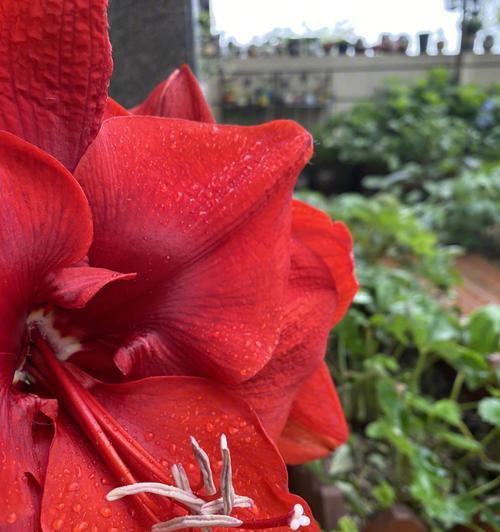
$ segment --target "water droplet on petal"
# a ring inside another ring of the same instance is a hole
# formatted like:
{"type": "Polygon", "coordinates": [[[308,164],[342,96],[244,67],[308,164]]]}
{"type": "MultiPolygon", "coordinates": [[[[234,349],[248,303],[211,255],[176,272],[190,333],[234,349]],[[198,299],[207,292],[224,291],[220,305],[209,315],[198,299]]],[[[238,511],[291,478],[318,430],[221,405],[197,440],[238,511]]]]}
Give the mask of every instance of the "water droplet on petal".
{"type": "Polygon", "coordinates": [[[82,532],[88,529],[89,527],[89,526],[88,522],[82,522],[76,525],[72,528],[72,532],[82,532]]]}
{"type": "Polygon", "coordinates": [[[103,507],[105,508],[101,508],[99,511],[102,516],[106,518],[110,517],[112,514],[112,510],[108,507],[103,507]]]}
{"type": "Polygon", "coordinates": [[[55,530],[61,530],[64,524],[64,521],[61,519],[57,519],[52,522],[52,528],[55,530]]]}
{"type": "Polygon", "coordinates": [[[81,505],[77,503],[72,506],[72,510],[77,513],[79,513],[80,512],[82,507],[81,506],[81,505]]]}
{"type": "Polygon", "coordinates": [[[7,523],[12,524],[16,522],[17,518],[17,517],[16,513],[10,513],[7,518],[7,523]]]}
{"type": "Polygon", "coordinates": [[[146,441],[152,441],[154,438],[154,433],[150,432],[148,432],[144,434],[144,437],[146,441]]]}
{"type": "Polygon", "coordinates": [[[70,484],[69,484],[66,489],[70,492],[75,491],[79,489],[79,484],[78,482],[74,482],[70,484]]]}

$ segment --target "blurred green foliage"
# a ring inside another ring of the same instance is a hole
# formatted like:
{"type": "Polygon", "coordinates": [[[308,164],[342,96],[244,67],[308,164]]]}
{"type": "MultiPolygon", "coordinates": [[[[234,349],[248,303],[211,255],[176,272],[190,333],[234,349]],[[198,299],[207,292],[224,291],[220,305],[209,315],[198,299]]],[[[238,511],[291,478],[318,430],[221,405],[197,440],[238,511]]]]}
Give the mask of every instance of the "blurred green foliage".
{"type": "Polygon", "coordinates": [[[312,467],[343,491],[350,505],[351,515],[338,530],[352,531],[375,511],[399,502],[410,505],[433,531],[449,530],[456,524],[470,524],[475,517],[499,530],[500,442],[500,306],[485,307],[464,318],[449,300],[459,278],[452,262],[458,248],[440,245],[438,236],[423,223],[419,208],[405,205],[394,195],[382,193],[369,198],[350,193],[331,200],[318,193],[303,193],[299,197],[348,224],[354,236],[357,273],[361,287],[349,312],[332,333],[329,358],[332,372],[340,393],[352,435],[348,443],[337,450],[331,458],[312,467]]]}
{"type": "MultiPolygon", "coordinates": [[[[424,189],[426,193],[426,200],[416,204],[418,215],[423,222],[437,232],[442,242],[458,244],[469,250],[479,251],[496,257],[500,257],[500,163],[483,165],[475,170],[468,170],[453,178],[449,178],[438,182],[430,182],[424,183],[424,189]]],[[[500,160],[500,146],[498,156],[500,160]]]]}
{"type": "Polygon", "coordinates": [[[419,199],[425,195],[423,188],[424,183],[438,181],[455,175],[467,167],[474,167],[478,161],[493,161],[499,159],[500,131],[500,85],[484,88],[473,85],[455,85],[449,72],[442,70],[433,70],[423,79],[408,85],[396,80],[390,81],[372,100],[360,102],[347,111],[333,115],[314,132],[317,143],[316,156],[314,162],[316,171],[326,171],[330,177],[321,184],[327,192],[353,190],[352,186],[360,186],[364,189],[389,189],[403,196],[411,195],[419,199]]]}

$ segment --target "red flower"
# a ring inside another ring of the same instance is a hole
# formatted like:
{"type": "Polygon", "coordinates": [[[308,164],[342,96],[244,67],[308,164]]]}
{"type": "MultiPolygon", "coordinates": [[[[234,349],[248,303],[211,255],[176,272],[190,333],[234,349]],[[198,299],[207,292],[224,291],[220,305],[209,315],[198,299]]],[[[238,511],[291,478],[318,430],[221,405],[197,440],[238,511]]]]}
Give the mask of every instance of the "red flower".
{"type": "Polygon", "coordinates": [[[248,528],[308,526],[298,498],[287,493],[285,465],[255,416],[243,401],[206,380],[194,377],[158,377],[120,384],[102,384],[93,378],[98,370],[111,381],[111,369],[93,363],[118,349],[115,357],[122,369],[129,364],[130,374],[140,374],[142,366],[186,366],[188,373],[213,375],[224,381],[242,380],[241,372],[257,373],[270,357],[269,348],[278,340],[288,268],[289,210],[287,203],[295,173],[310,151],[309,136],[290,122],[246,130],[151,118],[125,118],[108,121],[78,167],[77,174],[92,195],[95,240],[90,249],[93,227],[87,200],[73,176],[34,142],[72,168],[99,127],[110,63],[103,2],[14,1],[0,2],[2,21],[1,126],[31,142],[0,132],[0,281],[2,285],[0,312],[0,528],[8,530],[142,530],[153,523],[174,518],[155,530],[215,525],[248,528]],[[126,485],[117,495],[143,490],[138,481],[170,484],[167,500],[143,494],[107,504],[105,497],[116,484],[126,485]],[[258,240],[269,223],[276,231],[272,254],[258,240]],[[195,436],[207,453],[194,446],[194,453],[205,480],[201,484],[188,437],[195,436]],[[80,333],[87,349],[74,357],[80,367],[66,360],[80,348],[79,338],[68,333],[80,333]],[[207,455],[222,480],[208,483],[207,455]],[[67,327],[62,333],[53,327],[54,308],[67,327]],[[128,265],[123,275],[105,267],[104,262],[128,265]],[[231,472],[228,447],[222,433],[226,433],[237,469],[231,472]],[[201,206],[211,207],[211,226],[206,225],[201,206]],[[90,175],[91,161],[96,161],[95,175],[108,178],[100,182],[90,175]],[[243,356],[255,356],[254,360],[240,362],[238,348],[243,356]],[[256,344],[247,348],[247,331],[256,344]],[[242,284],[238,275],[243,272],[248,276],[242,284]],[[191,180],[195,171],[203,179],[191,180]]]}
{"type": "MultiPolygon", "coordinates": [[[[291,262],[285,296],[279,342],[273,350],[268,363],[258,372],[242,368],[253,377],[230,387],[242,395],[256,410],[269,433],[279,444],[280,450],[288,463],[298,463],[323,456],[347,439],[347,428],[335,389],[323,362],[328,332],[344,315],[357,289],[353,268],[352,241],[347,229],[341,222],[332,223],[325,214],[294,200],[292,212],[292,233],[288,248],[291,262]]],[[[184,65],[156,88],[145,101],[130,112],[173,117],[212,123],[213,118],[208,105],[189,67],[184,65]]],[[[155,368],[143,367],[138,375],[156,374],[161,369],[157,364],[155,368]]],[[[278,150],[292,162],[294,151],[285,147],[278,150]]],[[[262,240],[274,230],[269,226],[264,229],[262,240]]],[[[112,102],[108,102],[109,117],[113,113],[112,102]]],[[[128,113],[122,108],[119,114],[123,116],[128,113]]]]}

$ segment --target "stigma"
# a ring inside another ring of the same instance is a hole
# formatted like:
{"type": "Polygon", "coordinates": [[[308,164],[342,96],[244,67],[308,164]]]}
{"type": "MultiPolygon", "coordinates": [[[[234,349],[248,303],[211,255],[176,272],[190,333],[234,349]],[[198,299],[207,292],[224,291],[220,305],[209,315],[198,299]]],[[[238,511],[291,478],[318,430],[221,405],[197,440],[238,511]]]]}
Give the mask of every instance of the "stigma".
{"type": "Polygon", "coordinates": [[[310,525],[310,518],[304,514],[304,508],[299,504],[295,504],[291,511],[282,516],[256,520],[243,520],[231,515],[234,508],[252,508],[255,502],[250,498],[236,493],[233,485],[232,474],[231,456],[226,436],[223,433],[220,437],[220,447],[222,462],[219,491],[215,486],[211,463],[207,454],[192,436],[191,441],[192,451],[200,470],[203,485],[197,494],[191,486],[189,479],[182,464],[174,464],[171,469],[175,485],[171,485],[155,482],[141,482],[123,486],[111,490],[107,495],[107,501],[114,501],[126,496],[148,493],[166,497],[183,506],[189,513],[166,521],[157,523],[152,526],[151,532],[167,532],[189,528],[200,528],[205,530],[213,527],[255,529],[272,528],[287,526],[292,530],[297,530],[301,527],[310,525]]]}

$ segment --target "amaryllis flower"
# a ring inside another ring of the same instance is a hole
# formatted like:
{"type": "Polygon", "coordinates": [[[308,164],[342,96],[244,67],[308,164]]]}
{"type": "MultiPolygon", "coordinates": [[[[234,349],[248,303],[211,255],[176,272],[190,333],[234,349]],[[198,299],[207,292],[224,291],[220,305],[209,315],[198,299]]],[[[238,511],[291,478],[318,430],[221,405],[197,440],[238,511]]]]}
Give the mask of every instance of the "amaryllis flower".
{"type": "MultiPolygon", "coordinates": [[[[344,315],[357,289],[357,284],[353,271],[352,242],[349,232],[341,222],[332,223],[326,215],[298,201],[288,204],[292,214],[292,230],[288,249],[290,263],[278,343],[273,349],[268,362],[250,378],[230,385],[232,389],[244,397],[255,408],[269,433],[279,444],[280,449],[288,463],[298,463],[325,455],[347,439],[347,429],[340,404],[328,370],[323,361],[328,332],[344,315]]],[[[136,114],[145,114],[214,123],[213,116],[198,84],[188,66],[184,65],[154,89],[144,102],[129,112],[136,114]]],[[[110,100],[107,106],[108,116],[126,116],[128,112],[110,100]]],[[[156,374],[160,367],[142,369],[138,375],[156,374]]]]}
{"type": "MultiPolygon", "coordinates": [[[[161,210],[162,196],[157,188],[149,199],[144,185],[142,201],[151,200],[149,212],[172,230],[167,242],[146,216],[142,221],[141,242],[129,241],[134,270],[121,273],[106,268],[89,266],[104,240],[98,238],[102,217],[94,227],[96,242],[90,247],[93,230],[89,206],[80,186],[61,164],[31,143],[36,143],[72,168],[97,130],[109,68],[104,2],[4,1],[0,3],[2,19],[2,107],[3,127],[28,140],[0,132],[0,279],[3,287],[0,308],[0,528],[8,530],[134,530],[218,526],[242,528],[271,528],[309,526],[309,510],[301,500],[287,493],[285,466],[252,410],[236,396],[199,377],[159,377],[119,384],[102,384],[93,377],[99,372],[112,381],[114,373],[97,363],[121,338],[115,327],[92,339],[85,320],[95,323],[114,312],[120,324],[120,306],[127,305],[127,335],[145,331],[145,323],[154,331],[154,315],[143,316],[150,307],[141,308],[144,287],[150,299],[163,287],[155,265],[159,254],[167,271],[174,266],[184,273],[187,291],[205,289],[207,308],[216,294],[205,276],[196,285],[192,265],[163,254],[162,245],[173,248],[173,257],[182,259],[191,236],[191,249],[199,249],[196,265],[217,246],[217,231],[207,233],[206,241],[194,232],[182,239],[183,229],[194,223],[194,216],[170,220],[161,210]],[[160,485],[165,498],[150,497],[143,483],[160,485]],[[67,361],[75,351],[82,351],[80,366],[67,361]],[[135,493],[130,499],[116,500],[116,485],[124,495],[135,493]],[[55,320],[59,315],[67,328],[58,331],[55,320]],[[89,312],[61,310],[87,305],[89,312]],[[229,458],[230,447],[236,467],[233,472],[229,458]],[[65,85],[74,97],[65,97],[65,85]],[[249,459],[249,447],[258,459],[249,459]],[[80,339],[88,351],[78,349],[80,339]],[[87,83],[97,81],[98,91],[87,83]]],[[[115,146],[98,144],[90,157],[119,155],[121,141],[134,143],[134,134],[172,146],[194,136],[187,147],[202,165],[213,160],[215,151],[226,165],[235,161],[221,156],[228,147],[251,163],[242,188],[256,198],[249,206],[238,205],[239,195],[226,204],[219,200],[231,198],[234,173],[214,169],[211,183],[228,186],[226,198],[214,187],[213,202],[221,212],[232,210],[219,219],[224,242],[229,241],[233,215],[266,206],[258,194],[286,196],[286,186],[280,187],[278,177],[288,172],[287,182],[293,179],[295,167],[273,162],[267,148],[254,152],[249,146],[277,136],[275,150],[288,143],[298,151],[296,166],[311,148],[308,136],[294,124],[268,126],[245,132],[233,127],[220,132],[215,126],[182,127],[186,123],[152,118],[152,125],[113,119],[122,134],[115,146]],[[123,136],[130,129],[130,140],[123,136]]],[[[116,189],[103,182],[95,196],[131,193],[126,180],[116,189]]],[[[163,153],[157,144],[150,158],[160,168],[175,158],[174,152],[163,153]]],[[[177,156],[178,172],[166,176],[183,179],[191,168],[181,150],[177,156]]],[[[287,214],[279,202],[271,212],[280,228],[287,214]]],[[[122,250],[112,245],[104,255],[120,261],[122,250]]],[[[183,284],[171,283],[171,293],[182,292],[183,284]]],[[[85,161],[80,161],[78,174],[85,181],[85,161]]],[[[222,368],[222,358],[214,350],[209,353],[222,368]]],[[[251,308],[266,309],[249,295],[251,308]]],[[[106,211],[113,219],[115,204],[110,200],[106,211]]],[[[277,331],[262,332],[267,344],[277,331]]],[[[120,204],[134,206],[132,194],[120,204]]],[[[128,235],[115,233],[115,243],[128,235]]],[[[178,307],[179,322],[186,307],[178,307]]],[[[181,205],[188,215],[189,202],[181,205]]],[[[164,193],[165,181],[157,184],[164,193]]],[[[208,312],[208,323],[215,318],[208,312]]]]}

